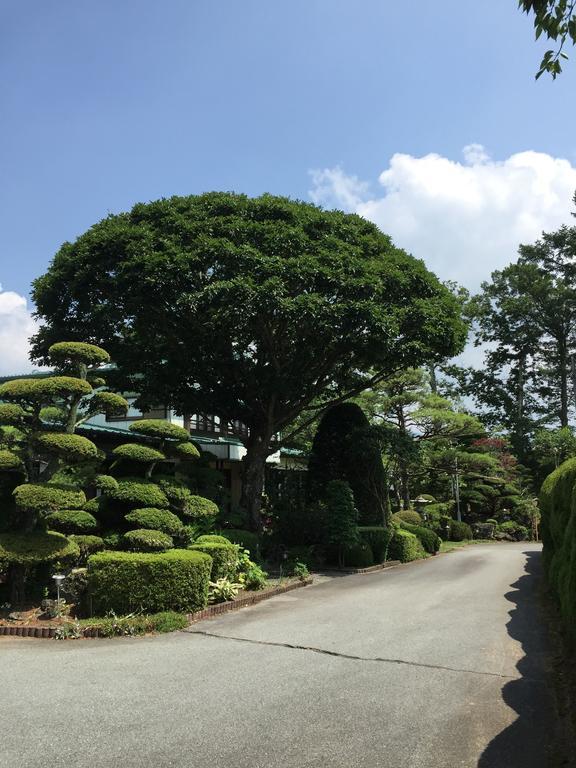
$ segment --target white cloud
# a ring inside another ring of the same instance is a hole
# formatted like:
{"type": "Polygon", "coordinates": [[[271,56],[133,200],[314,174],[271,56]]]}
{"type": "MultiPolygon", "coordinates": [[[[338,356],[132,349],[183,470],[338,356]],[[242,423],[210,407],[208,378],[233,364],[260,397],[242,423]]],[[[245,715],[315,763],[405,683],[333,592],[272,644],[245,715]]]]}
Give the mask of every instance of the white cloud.
{"type": "Polygon", "coordinates": [[[311,199],[317,203],[356,212],[375,223],[385,232],[391,235],[396,244],[421,259],[442,279],[453,279],[473,290],[496,269],[502,268],[516,258],[518,245],[535,241],[542,232],[556,229],[563,224],[571,224],[572,198],[576,189],[576,169],[568,160],[533,151],[519,152],[502,161],[493,161],[481,144],[471,144],[463,149],[464,162],[457,162],[434,153],[419,157],[396,153],[378,179],[383,189],[382,195],[370,196],[368,183],[347,174],[340,167],[312,171],[311,199]]]}
{"type": "Polygon", "coordinates": [[[0,375],[6,375],[30,372],[33,367],[28,359],[29,345],[28,339],[36,331],[36,324],[27,305],[26,298],[13,291],[3,291],[0,284],[0,375]]]}

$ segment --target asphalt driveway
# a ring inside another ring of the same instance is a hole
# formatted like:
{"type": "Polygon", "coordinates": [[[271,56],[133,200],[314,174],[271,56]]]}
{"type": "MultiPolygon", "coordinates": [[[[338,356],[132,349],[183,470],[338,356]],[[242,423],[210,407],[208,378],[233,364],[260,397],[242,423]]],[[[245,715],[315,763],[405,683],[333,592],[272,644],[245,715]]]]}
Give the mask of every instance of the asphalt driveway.
{"type": "Polygon", "coordinates": [[[457,768],[545,768],[552,732],[552,700],[547,686],[545,641],[536,595],[540,569],[540,546],[527,544],[474,545],[458,552],[378,573],[336,578],[278,597],[242,611],[195,624],[188,631],[150,638],[68,641],[5,638],[0,640],[0,768],[39,766],[168,766],[210,768],[457,768]]]}

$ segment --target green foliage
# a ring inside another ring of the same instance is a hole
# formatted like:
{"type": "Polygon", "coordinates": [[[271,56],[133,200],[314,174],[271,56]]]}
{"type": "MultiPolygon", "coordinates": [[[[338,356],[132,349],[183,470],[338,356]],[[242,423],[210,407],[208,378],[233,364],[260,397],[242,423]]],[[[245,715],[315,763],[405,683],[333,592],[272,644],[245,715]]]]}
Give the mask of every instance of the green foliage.
{"type": "Polygon", "coordinates": [[[81,510],[69,510],[65,509],[52,512],[46,515],[44,519],[46,525],[48,529],[67,534],[81,534],[95,531],[99,527],[97,521],[93,515],[88,512],[81,510]]]}
{"type": "Polygon", "coordinates": [[[400,529],[396,529],[393,533],[389,547],[389,560],[398,560],[401,562],[407,562],[418,559],[423,558],[425,554],[423,547],[416,535],[406,530],[400,529]]]}
{"type": "Polygon", "coordinates": [[[164,611],[152,615],[142,614],[130,614],[126,616],[117,616],[113,613],[108,617],[102,619],[96,618],[86,619],[79,622],[80,629],[85,631],[96,629],[101,637],[130,636],[135,636],[154,632],[163,633],[171,632],[185,628],[189,624],[185,615],[171,611],[164,611]]]}
{"type": "Polygon", "coordinates": [[[221,535],[231,542],[238,545],[243,548],[247,549],[254,557],[258,558],[260,547],[258,535],[254,532],[237,529],[226,529],[221,531],[221,535]]]}
{"type": "Polygon", "coordinates": [[[104,494],[111,495],[119,490],[119,485],[117,479],[109,475],[101,474],[96,476],[93,482],[94,486],[104,494]]]}
{"type": "Polygon", "coordinates": [[[17,470],[21,470],[23,466],[22,461],[18,455],[8,450],[4,450],[0,449],[0,472],[8,472],[17,470]]]}
{"type": "Polygon", "coordinates": [[[50,346],[48,353],[51,360],[56,363],[83,363],[86,365],[98,365],[110,362],[110,356],[105,350],[97,346],[91,344],[80,342],[59,342],[50,346]]]}
{"type": "Polygon", "coordinates": [[[93,535],[69,535],[69,540],[75,543],[79,548],[80,553],[79,558],[80,563],[85,564],[89,556],[97,552],[104,550],[106,546],[104,539],[99,536],[93,535]]]}
{"type": "Polygon", "coordinates": [[[342,552],[341,565],[354,568],[366,568],[374,565],[374,559],[371,547],[367,544],[360,542],[343,545],[342,552]]]}
{"type": "Polygon", "coordinates": [[[405,522],[414,525],[421,526],[423,521],[421,515],[417,511],[413,510],[401,510],[395,514],[394,519],[401,522],[405,522]]]}
{"type": "Polygon", "coordinates": [[[166,439],[182,441],[189,441],[190,436],[187,430],[175,424],[159,419],[147,419],[134,422],[129,427],[130,431],[146,436],[164,440],[166,439]]]}
{"type": "Polygon", "coordinates": [[[458,541],[471,540],[473,537],[473,533],[471,527],[466,523],[451,519],[450,524],[449,541],[458,541]]]}
{"type": "Polygon", "coordinates": [[[211,568],[211,558],[202,553],[185,550],[171,550],[160,554],[116,552],[102,552],[90,557],[88,563],[89,590],[94,612],[102,614],[112,610],[119,614],[140,610],[153,612],[168,611],[194,612],[207,606],[209,580],[211,568]]]}
{"type": "Polygon", "coordinates": [[[183,526],[181,521],[176,515],[165,509],[147,508],[140,508],[132,511],[125,516],[126,521],[141,529],[150,529],[163,532],[172,536],[179,534],[183,526]]]}
{"type": "Polygon", "coordinates": [[[133,443],[135,444],[123,444],[115,448],[112,452],[116,458],[125,459],[138,462],[147,463],[162,461],[165,459],[165,455],[156,449],[151,447],[133,443]]]}
{"type": "Polygon", "coordinates": [[[67,487],[37,483],[28,483],[17,487],[13,494],[17,506],[24,510],[28,510],[37,513],[45,513],[62,509],[80,509],[86,504],[86,498],[83,491],[67,487]]]}
{"type": "Polygon", "coordinates": [[[528,528],[514,521],[506,521],[498,526],[499,530],[504,533],[507,533],[518,541],[525,541],[529,539],[529,533],[528,528]]]}
{"type": "Polygon", "coordinates": [[[312,502],[321,500],[324,496],[328,483],[333,480],[347,481],[351,487],[359,519],[364,525],[382,524],[389,518],[386,502],[386,479],[382,462],[380,441],[368,421],[361,408],[356,403],[343,403],[327,410],[320,421],[313,443],[308,465],[308,499],[312,502]]]}
{"type": "Polygon", "coordinates": [[[232,579],[236,576],[238,566],[238,547],[227,541],[223,542],[211,541],[200,542],[197,540],[194,544],[189,547],[189,550],[205,553],[212,558],[211,578],[213,582],[223,578],[232,579]]]}
{"type": "Polygon", "coordinates": [[[74,542],[69,540],[62,534],[55,532],[34,531],[29,533],[13,532],[0,533],[0,569],[3,565],[14,564],[29,566],[33,566],[43,563],[71,561],[77,558],[80,553],[79,547],[74,542]]]}
{"type": "Polygon", "coordinates": [[[210,581],[209,590],[208,602],[212,604],[229,601],[236,597],[243,584],[237,582],[233,582],[227,578],[220,578],[215,581],[210,581]]]}
{"type": "Polygon", "coordinates": [[[181,442],[176,444],[168,446],[170,453],[176,457],[185,460],[199,459],[200,453],[196,447],[192,442],[181,442]]]}
{"type": "Polygon", "coordinates": [[[53,376],[39,379],[18,379],[6,382],[0,386],[0,400],[14,400],[35,405],[54,399],[64,398],[72,396],[83,396],[92,393],[92,386],[85,380],[67,376],[53,376]]]}
{"type": "Polygon", "coordinates": [[[169,502],[164,492],[154,482],[140,478],[127,477],[118,479],[118,488],[113,490],[110,493],[111,498],[131,506],[140,507],[169,508],[169,502]]]}
{"type": "Polygon", "coordinates": [[[232,543],[227,537],[217,534],[205,534],[200,536],[196,539],[196,543],[200,544],[205,543],[217,543],[221,544],[228,545],[232,543]]]}
{"type": "Polygon", "coordinates": [[[119,532],[115,531],[108,531],[103,534],[103,538],[106,550],[119,550],[123,549],[124,543],[124,539],[123,535],[119,532]]]}
{"type": "Polygon", "coordinates": [[[129,550],[140,552],[161,552],[170,549],[174,546],[173,538],[169,535],[158,530],[142,529],[135,529],[124,534],[124,543],[129,550]]]}
{"type": "Polygon", "coordinates": [[[53,454],[62,458],[70,463],[83,462],[93,460],[98,456],[98,450],[95,444],[86,438],[79,435],[53,432],[46,432],[35,435],[35,443],[39,452],[44,453],[53,454]]]}
{"type": "Polygon", "coordinates": [[[442,542],[439,536],[434,531],[428,528],[403,522],[400,525],[401,529],[408,531],[417,536],[427,554],[436,554],[439,550],[442,542]]]}
{"type": "Polygon", "coordinates": [[[182,513],[196,523],[209,527],[217,517],[219,510],[218,506],[210,500],[196,495],[191,495],[187,497],[185,507],[182,511],[182,513]]]}
{"type": "Polygon", "coordinates": [[[267,573],[255,563],[251,563],[247,569],[239,578],[246,590],[262,590],[267,584],[267,573]]]}
{"type": "MultiPolygon", "coordinates": [[[[125,398],[118,394],[106,391],[98,391],[93,393],[86,407],[90,413],[104,413],[109,416],[121,416],[127,412],[129,405],[125,398]]],[[[100,382],[94,381],[91,383],[95,386],[100,382]]]]}
{"type": "Polygon", "coordinates": [[[0,426],[19,426],[25,422],[28,416],[27,411],[18,404],[6,403],[0,403],[0,426]]]}
{"type": "Polygon", "coordinates": [[[574,3],[567,0],[519,0],[518,6],[528,15],[532,13],[536,40],[538,40],[543,33],[548,40],[554,41],[555,49],[546,50],[535,78],[537,79],[546,71],[554,79],[562,72],[561,59],[569,58],[563,51],[566,42],[576,43],[576,9],[574,3]]]}
{"type": "Polygon", "coordinates": [[[310,572],[307,565],[304,563],[297,561],[294,565],[292,569],[292,575],[302,581],[304,581],[309,578],[310,572]]]}
{"type": "Polygon", "coordinates": [[[343,564],[344,553],[345,549],[358,545],[357,511],[354,505],[354,497],[349,484],[341,480],[330,480],[327,485],[325,491],[325,499],[327,508],[326,535],[326,543],[337,550],[339,565],[343,564]]]}
{"type": "Polygon", "coordinates": [[[387,558],[387,552],[392,535],[392,529],[377,526],[358,527],[358,531],[361,541],[369,546],[372,552],[375,563],[383,563],[387,558]]]}

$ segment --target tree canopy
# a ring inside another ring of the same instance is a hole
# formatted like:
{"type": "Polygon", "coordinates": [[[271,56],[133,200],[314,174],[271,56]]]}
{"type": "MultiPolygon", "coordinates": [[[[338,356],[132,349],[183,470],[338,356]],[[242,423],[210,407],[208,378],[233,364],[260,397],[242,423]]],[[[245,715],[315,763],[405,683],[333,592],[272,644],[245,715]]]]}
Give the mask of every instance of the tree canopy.
{"type": "Polygon", "coordinates": [[[467,334],[457,299],[417,260],[397,248],[377,227],[361,217],[269,195],[254,199],[232,193],[211,193],[199,196],[177,197],[135,206],[130,212],[107,217],[72,243],[64,243],[45,274],[34,283],[34,300],[43,325],[34,340],[34,358],[42,361],[50,344],[64,336],[104,344],[124,376],[140,393],[139,405],[168,404],[182,413],[210,412],[225,420],[240,420],[248,426],[245,492],[257,519],[265,456],[274,450],[271,439],[313,403],[338,402],[399,368],[439,361],[462,350],[467,334]]]}

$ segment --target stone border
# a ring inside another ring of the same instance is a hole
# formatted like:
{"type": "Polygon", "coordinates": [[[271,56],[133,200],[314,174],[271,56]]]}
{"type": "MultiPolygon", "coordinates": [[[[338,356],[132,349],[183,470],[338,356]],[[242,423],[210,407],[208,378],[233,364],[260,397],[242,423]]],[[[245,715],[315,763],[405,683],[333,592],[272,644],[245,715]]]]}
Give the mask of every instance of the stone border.
{"type": "Polygon", "coordinates": [[[402,561],[387,561],[383,563],[364,568],[324,568],[318,573],[327,574],[335,574],[350,575],[370,573],[376,572],[382,570],[400,565],[402,561]]]}
{"type": "MultiPolygon", "coordinates": [[[[212,605],[199,611],[186,615],[189,624],[201,620],[209,618],[250,606],[265,600],[301,587],[307,586],[313,583],[313,579],[309,578],[302,581],[297,581],[283,586],[279,586],[267,592],[259,592],[243,597],[238,600],[212,605]]],[[[0,636],[31,637],[45,639],[55,637],[57,627],[47,627],[12,625],[1,625],[0,630],[0,636]]],[[[96,638],[101,636],[97,627],[87,627],[82,630],[83,638],[96,638]]]]}
{"type": "Polygon", "coordinates": [[[265,600],[299,588],[307,586],[313,583],[313,578],[310,577],[304,580],[293,582],[283,586],[279,586],[267,592],[256,592],[252,595],[248,595],[237,600],[230,601],[209,606],[201,610],[187,615],[188,622],[191,623],[221,615],[228,612],[237,610],[254,605],[265,600]]]}

